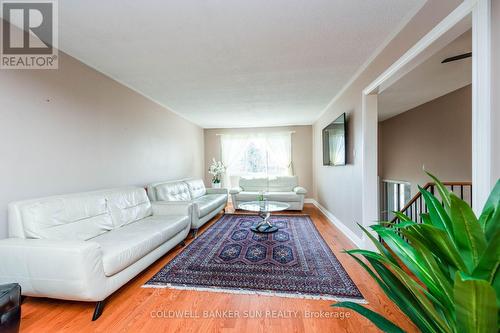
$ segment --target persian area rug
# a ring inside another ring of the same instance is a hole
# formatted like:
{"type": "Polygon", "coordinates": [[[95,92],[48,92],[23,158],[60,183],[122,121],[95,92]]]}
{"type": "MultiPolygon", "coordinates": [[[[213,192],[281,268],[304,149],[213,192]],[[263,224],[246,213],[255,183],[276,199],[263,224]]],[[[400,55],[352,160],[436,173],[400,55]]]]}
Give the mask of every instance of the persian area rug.
{"type": "Polygon", "coordinates": [[[279,231],[271,234],[261,234],[252,232],[249,228],[261,218],[257,216],[249,215],[226,214],[211,226],[147,282],[144,287],[168,288],[249,294],[256,294],[313,299],[348,300],[366,303],[362,295],[347,273],[319,233],[308,215],[278,215],[270,217],[272,223],[279,227],[279,231]]]}

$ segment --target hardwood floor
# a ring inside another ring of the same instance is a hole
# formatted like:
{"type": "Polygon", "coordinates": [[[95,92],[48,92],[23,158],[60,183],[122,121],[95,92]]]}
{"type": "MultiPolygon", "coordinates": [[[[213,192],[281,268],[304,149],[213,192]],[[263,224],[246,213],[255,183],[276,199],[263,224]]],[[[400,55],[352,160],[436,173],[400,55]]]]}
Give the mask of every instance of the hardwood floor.
{"type": "MultiPolygon", "coordinates": [[[[331,301],[297,299],[276,297],[162,289],[140,288],[144,283],[182,250],[177,246],[138,276],[112,295],[107,301],[102,316],[95,322],[90,321],[95,303],[74,302],[28,297],[23,304],[22,311],[21,332],[253,332],[379,332],[376,328],[367,320],[350,310],[330,307],[331,301]],[[311,319],[311,315],[323,317],[311,319]]],[[[347,255],[340,252],[344,249],[354,248],[353,244],[335,227],[326,218],[317,208],[307,203],[303,213],[309,214],[323,237],[330,246],[369,303],[368,307],[382,314],[409,332],[417,332],[416,328],[385,296],[373,280],[347,255]]],[[[207,225],[217,220],[218,216],[207,225]]]]}

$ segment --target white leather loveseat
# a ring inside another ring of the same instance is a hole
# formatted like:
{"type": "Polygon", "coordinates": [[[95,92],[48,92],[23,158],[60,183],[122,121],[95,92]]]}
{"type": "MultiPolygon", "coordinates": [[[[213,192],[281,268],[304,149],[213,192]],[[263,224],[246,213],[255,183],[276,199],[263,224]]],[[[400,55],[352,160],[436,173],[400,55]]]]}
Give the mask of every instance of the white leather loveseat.
{"type": "Polygon", "coordinates": [[[49,197],[11,203],[8,208],[9,214],[9,239],[0,240],[0,283],[16,282],[21,285],[23,295],[82,301],[98,301],[94,313],[93,320],[97,319],[102,312],[105,298],[122,286],[176,245],[183,242],[190,230],[190,205],[181,203],[174,205],[151,204],[145,190],[139,187],[130,187],[49,197]]]}
{"type": "Polygon", "coordinates": [[[148,185],[148,194],[152,202],[162,202],[168,205],[181,203],[192,204],[191,227],[194,238],[199,228],[220,212],[225,209],[228,199],[228,193],[227,189],[222,189],[206,188],[202,179],[187,179],[177,181],[159,182],[148,185]]]}
{"type": "Polygon", "coordinates": [[[230,190],[233,205],[236,209],[241,203],[245,202],[258,200],[260,193],[264,192],[264,197],[268,200],[288,203],[290,206],[288,210],[303,210],[304,199],[307,192],[305,188],[298,186],[298,176],[278,176],[280,177],[250,178],[243,177],[239,179],[239,186],[230,190]]]}

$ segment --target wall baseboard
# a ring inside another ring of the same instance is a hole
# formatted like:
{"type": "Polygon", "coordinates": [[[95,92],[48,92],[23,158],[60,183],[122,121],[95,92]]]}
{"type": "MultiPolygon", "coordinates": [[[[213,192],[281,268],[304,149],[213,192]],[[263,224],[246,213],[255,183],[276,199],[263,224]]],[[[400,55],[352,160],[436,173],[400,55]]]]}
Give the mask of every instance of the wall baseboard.
{"type": "Polygon", "coordinates": [[[305,199],[304,203],[311,203],[320,210],[335,227],[336,227],[359,248],[364,248],[364,243],[363,239],[359,237],[328,210],[318,202],[314,199],[310,198],[309,199],[305,199]]]}

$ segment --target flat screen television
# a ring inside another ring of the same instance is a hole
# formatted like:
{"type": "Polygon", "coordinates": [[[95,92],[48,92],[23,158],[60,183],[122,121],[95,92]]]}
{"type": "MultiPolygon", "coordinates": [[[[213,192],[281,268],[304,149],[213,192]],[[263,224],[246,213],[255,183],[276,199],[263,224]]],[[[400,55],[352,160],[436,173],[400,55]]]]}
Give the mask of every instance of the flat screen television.
{"type": "Polygon", "coordinates": [[[337,166],[346,165],[346,160],[347,158],[346,151],[347,153],[346,146],[347,129],[346,122],[346,114],[344,113],[336,119],[326,127],[323,130],[323,165],[328,166],[337,166]]]}

